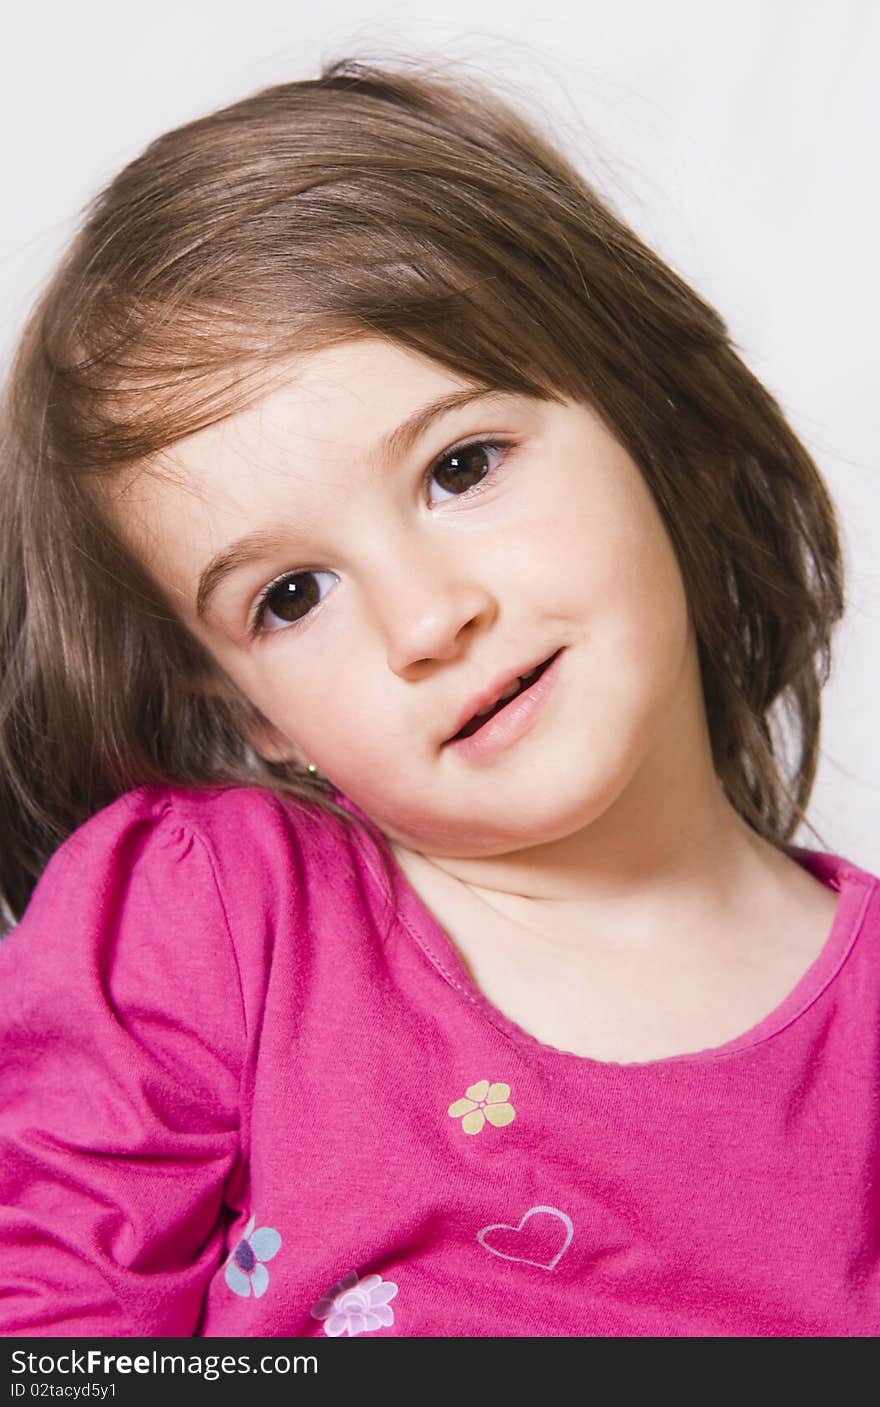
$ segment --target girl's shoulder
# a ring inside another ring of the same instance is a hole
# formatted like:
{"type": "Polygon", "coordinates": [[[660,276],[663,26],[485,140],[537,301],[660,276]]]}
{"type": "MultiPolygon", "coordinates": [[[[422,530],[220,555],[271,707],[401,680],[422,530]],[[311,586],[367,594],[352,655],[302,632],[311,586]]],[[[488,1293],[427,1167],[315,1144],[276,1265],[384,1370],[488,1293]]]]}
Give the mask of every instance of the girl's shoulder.
{"type": "Polygon", "coordinates": [[[12,1014],[41,1005],[70,1008],[73,992],[80,992],[82,1012],[95,1012],[108,993],[115,1009],[163,1012],[159,1023],[182,1028],[192,1019],[201,1031],[220,1031],[230,1039],[230,1004],[256,1020],[273,969],[280,964],[292,977],[308,967],[313,944],[342,945],[353,928],[367,936],[387,919],[387,902],[366,830],[300,801],[248,786],[202,788],[177,785],[144,785],[122,795],[82,823],[51,856],[18,923],[0,944],[0,1026],[12,1014]]]}
{"type": "Polygon", "coordinates": [[[236,919],[268,918],[281,904],[287,913],[336,909],[370,890],[371,902],[383,908],[388,890],[382,878],[382,837],[374,825],[338,792],[331,798],[349,819],[345,820],[305,800],[272,792],[262,787],[238,785],[206,787],[177,784],[151,784],[128,791],[83,822],[55,852],[37,884],[30,903],[84,881],[105,894],[139,879],[140,893],[148,894],[158,914],[164,907],[185,908],[194,919],[202,907],[220,904],[232,926],[236,919]]]}
{"type": "Polygon", "coordinates": [[[788,844],[783,847],[784,852],[825,885],[838,891],[854,887],[873,892],[880,890],[880,873],[875,865],[867,866],[835,851],[819,850],[793,844],[788,844]]]}
{"type": "MultiPolygon", "coordinates": [[[[73,831],[53,855],[50,866],[72,861],[81,864],[117,848],[123,839],[137,835],[157,842],[185,836],[200,842],[226,863],[247,866],[272,855],[279,846],[282,860],[289,863],[291,848],[300,855],[317,849],[325,856],[330,852],[360,849],[368,829],[376,845],[375,827],[357,828],[359,834],[336,816],[305,800],[284,796],[255,785],[202,786],[179,784],[146,784],[126,792],[88,818],[73,831]]],[[[350,816],[357,811],[334,793],[350,816]]]]}

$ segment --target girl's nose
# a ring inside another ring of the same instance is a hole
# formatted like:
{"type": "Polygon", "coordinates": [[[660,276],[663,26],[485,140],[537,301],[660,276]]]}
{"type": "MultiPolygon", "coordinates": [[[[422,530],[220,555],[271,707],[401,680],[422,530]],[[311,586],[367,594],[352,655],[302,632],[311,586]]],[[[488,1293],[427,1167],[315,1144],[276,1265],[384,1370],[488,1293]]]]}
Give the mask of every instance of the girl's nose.
{"type": "Polygon", "coordinates": [[[393,560],[385,559],[383,568],[372,575],[369,588],[370,606],[385,638],[389,667],[400,676],[423,661],[452,658],[461,647],[463,633],[478,620],[488,622],[496,607],[490,591],[460,562],[453,562],[440,550],[430,553],[418,546],[402,559],[398,553],[393,560]]]}

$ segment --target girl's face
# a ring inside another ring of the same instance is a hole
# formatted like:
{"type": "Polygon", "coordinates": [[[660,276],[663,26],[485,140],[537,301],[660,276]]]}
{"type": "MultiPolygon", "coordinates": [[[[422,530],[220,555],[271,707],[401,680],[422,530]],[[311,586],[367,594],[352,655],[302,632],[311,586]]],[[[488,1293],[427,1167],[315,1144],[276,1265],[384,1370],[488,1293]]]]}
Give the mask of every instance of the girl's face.
{"type": "Polygon", "coordinates": [[[673,787],[701,740],[704,721],[694,640],[677,561],[652,497],[634,463],[593,412],[581,405],[484,392],[432,361],[378,338],[363,338],[304,357],[292,365],[290,381],[247,411],[178,443],[163,459],[180,473],[180,484],[143,475],[120,502],[133,544],[185,623],[273,727],[256,745],[268,755],[308,759],[398,843],[439,856],[498,855],[568,836],[597,820],[628,793],[635,810],[658,805],[657,789],[673,787]],[[485,694],[557,653],[551,684],[515,735],[478,754],[448,741],[485,694]],[[428,413],[435,402],[470,391],[470,403],[428,413]],[[267,539],[252,556],[231,545],[255,533],[267,539]]]}

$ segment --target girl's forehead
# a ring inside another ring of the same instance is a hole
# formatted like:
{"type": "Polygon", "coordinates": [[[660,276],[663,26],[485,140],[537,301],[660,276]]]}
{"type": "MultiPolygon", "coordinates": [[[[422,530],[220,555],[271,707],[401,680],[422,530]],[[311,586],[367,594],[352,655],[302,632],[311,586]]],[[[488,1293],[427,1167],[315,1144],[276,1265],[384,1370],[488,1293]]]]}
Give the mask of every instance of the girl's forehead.
{"type": "Polygon", "coordinates": [[[397,464],[440,417],[476,402],[510,403],[513,393],[494,390],[485,382],[469,379],[427,357],[378,338],[363,338],[317,352],[276,369],[267,380],[264,393],[243,409],[175,443],[156,457],[157,478],[196,493],[221,489],[233,479],[238,489],[252,479],[313,468],[325,476],[350,474],[355,467],[377,472],[397,464]]]}
{"type": "Polygon", "coordinates": [[[308,511],[308,501],[343,492],[354,470],[379,471],[402,457],[443,413],[479,400],[510,400],[510,396],[468,379],[425,356],[383,338],[364,336],[284,361],[267,372],[264,390],[248,406],[164,448],[148,465],[119,478],[109,491],[110,507],[128,537],[144,548],[150,538],[183,526],[175,519],[205,513],[223,519],[251,510],[258,497],[283,495],[294,480],[307,492],[298,500],[301,511],[308,511]]]}
{"type": "Polygon", "coordinates": [[[229,442],[272,436],[280,431],[287,435],[323,433],[329,441],[355,432],[362,438],[370,427],[382,431],[395,427],[399,420],[430,395],[478,385],[425,356],[378,337],[363,337],[288,360],[267,375],[264,392],[251,405],[172,447],[170,454],[180,459],[204,443],[229,442]]]}

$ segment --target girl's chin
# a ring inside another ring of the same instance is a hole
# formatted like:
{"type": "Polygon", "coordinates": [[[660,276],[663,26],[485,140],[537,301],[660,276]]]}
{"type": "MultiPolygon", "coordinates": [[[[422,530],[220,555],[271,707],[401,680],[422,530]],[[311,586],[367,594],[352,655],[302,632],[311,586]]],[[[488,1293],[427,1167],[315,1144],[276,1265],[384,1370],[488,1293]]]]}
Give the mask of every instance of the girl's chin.
{"type": "Polygon", "coordinates": [[[505,855],[521,849],[555,843],[584,830],[600,816],[607,806],[608,787],[598,796],[593,776],[592,785],[574,786],[569,767],[569,789],[562,778],[543,777],[539,786],[479,776],[473,788],[458,783],[460,802],[437,787],[434,800],[441,809],[407,806],[407,798],[399,796],[351,798],[380,829],[388,840],[408,850],[444,858],[472,859],[505,855]]]}
{"type": "Polygon", "coordinates": [[[456,824],[448,822],[442,827],[423,827],[418,830],[405,831],[382,824],[382,829],[389,840],[402,848],[435,857],[461,860],[502,857],[521,850],[552,844],[568,838],[583,828],[582,824],[559,821],[543,826],[534,826],[526,816],[522,824],[514,826],[509,823],[493,825],[489,817],[485,821],[456,824]]]}

